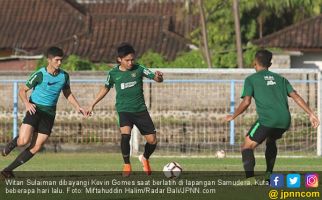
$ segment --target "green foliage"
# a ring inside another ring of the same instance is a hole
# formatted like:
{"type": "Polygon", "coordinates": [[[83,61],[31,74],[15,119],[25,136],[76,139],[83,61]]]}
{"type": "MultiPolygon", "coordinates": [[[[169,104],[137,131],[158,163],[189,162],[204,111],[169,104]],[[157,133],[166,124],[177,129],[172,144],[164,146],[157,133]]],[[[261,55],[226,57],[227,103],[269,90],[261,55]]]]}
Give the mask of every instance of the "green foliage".
{"type": "Polygon", "coordinates": [[[169,63],[169,66],[179,68],[181,67],[186,68],[200,68],[207,67],[207,65],[204,60],[200,51],[198,50],[191,50],[193,51],[181,53],[175,60],[169,63]]]}
{"type": "Polygon", "coordinates": [[[44,57],[42,58],[37,61],[37,65],[36,70],[37,70],[43,67],[48,65],[47,58],[44,57]]]}
{"type": "Polygon", "coordinates": [[[178,57],[173,61],[171,61],[167,62],[163,56],[157,53],[150,51],[147,52],[143,54],[141,58],[138,59],[138,62],[143,64],[149,67],[158,68],[169,68],[167,67],[174,68],[199,68],[206,67],[206,63],[205,63],[201,53],[199,50],[193,50],[189,52],[184,52],[180,53],[178,57]]]}
{"type": "Polygon", "coordinates": [[[149,67],[157,68],[162,67],[167,67],[168,65],[167,61],[165,60],[163,56],[150,50],[146,52],[138,59],[138,62],[143,64],[149,67]]]}
{"type": "Polygon", "coordinates": [[[64,62],[62,67],[68,71],[75,71],[86,70],[90,70],[94,67],[92,63],[90,61],[81,59],[81,58],[75,55],[70,55],[64,62]]]}

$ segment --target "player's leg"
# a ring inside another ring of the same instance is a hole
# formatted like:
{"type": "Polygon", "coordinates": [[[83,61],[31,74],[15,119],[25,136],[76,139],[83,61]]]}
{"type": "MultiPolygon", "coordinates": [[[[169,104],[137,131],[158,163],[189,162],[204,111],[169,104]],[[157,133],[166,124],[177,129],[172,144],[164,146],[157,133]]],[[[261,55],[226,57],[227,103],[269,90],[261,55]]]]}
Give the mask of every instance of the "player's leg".
{"type": "MultiPolygon", "coordinates": [[[[16,146],[23,146],[29,143],[34,131],[34,129],[31,125],[27,124],[22,124],[20,128],[19,135],[15,141],[15,139],[6,145],[6,146],[3,150],[2,154],[8,155],[16,146]]],[[[32,156],[25,150],[17,156],[15,160],[8,166],[1,171],[2,176],[6,178],[12,178],[15,176],[12,172],[12,170],[16,168],[31,158],[32,156]]]]}
{"type": "Polygon", "coordinates": [[[278,150],[277,148],[276,141],[281,138],[286,129],[281,129],[275,128],[277,129],[272,129],[272,130],[266,140],[266,148],[265,152],[266,166],[267,166],[266,171],[266,175],[267,175],[266,179],[269,180],[270,174],[272,174],[276,159],[278,150]]]}
{"type": "Polygon", "coordinates": [[[152,172],[149,161],[150,156],[152,155],[156,148],[157,144],[156,132],[155,127],[151,118],[147,110],[143,112],[137,113],[135,115],[135,125],[137,126],[141,133],[145,137],[146,141],[145,148],[143,155],[139,155],[139,159],[142,163],[144,172],[148,175],[151,175],[152,172]]]}
{"type": "Polygon", "coordinates": [[[29,143],[31,137],[34,131],[34,127],[37,127],[38,125],[38,120],[39,118],[38,113],[32,115],[28,112],[27,112],[23,120],[23,122],[19,130],[19,135],[9,142],[2,151],[2,156],[7,156],[15,147],[19,146],[23,146],[29,143]]]}
{"type": "Polygon", "coordinates": [[[15,160],[2,171],[11,172],[18,167],[23,164],[30,160],[41,148],[47,139],[48,137],[48,135],[39,133],[34,135],[33,140],[30,145],[30,146],[26,148],[23,152],[21,152],[15,160]]]}
{"type": "Polygon", "coordinates": [[[266,167],[266,172],[272,173],[276,158],[277,154],[277,148],[276,141],[275,139],[267,138],[266,142],[266,146],[265,155],[266,163],[267,169],[266,167]]]}
{"type": "Polygon", "coordinates": [[[242,156],[242,160],[244,169],[246,176],[246,178],[253,177],[254,175],[255,159],[254,154],[254,150],[258,145],[258,143],[250,139],[249,135],[248,134],[245,138],[245,140],[241,148],[242,156]]]}
{"type": "Polygon", "coordinates": [[[254,153],[254,149],[265,140],[271,128],[266,127],[262,125],[258,122],[255,122],[245,138],[245,142],[243,144],[241,148],[242,154],[242,159],[245,172],[246,176],[246,178],[253,177],[254,175],[255,160],[254,153]]]}
{"type": "Polygon", "coordinates": [[[130,176],[130,174],[132,170],[130,160],[130,146],[131,132],[133,125],[130,119],[129,118],[128,113],[120,112],[122,113],[118,113],[119,115],[119,123],[121,134],[121,145],[120,143],[121,151],[124,163],[123,167],[123,171],[122,175],[125,177],[130,176]]]}
{"type": "MultiPolygon", "coordinates": [[[[20,153],[16,159],[7,167],[2,171],[2,175],[3,173],[12,174],[12,171],[16,168],[30,160],[41,148],[51,133],[52,128],[54,123],[55,116],[52,116],[44,112],[38,111],[34,114],[34,115],[26,116],[24,120],[24,123],[28,123],[33,124],[33,127],[40,133],[33,134],[32,140],[30,145],[24,151],[20,153]]],[[[28,137],[22,137],[25,136],[23,133],[21,138],[19,134],[19,137],[17,142],[19,146],[28,141],[29,143],[28,137]]],[[[26,129],[31,131],[28,133],[31,135],[34,131],[34,129],[26,129]]]]}
{"type": "Polygon", "coordinates": [[[146,140],[145,149],[143,155],[145,159],[149,159],[151,155],[152,155],[156,148],[157,144],[156,134],[154,133],[150,133],[152,134],[144,135],[144,136],[146,140]]]}

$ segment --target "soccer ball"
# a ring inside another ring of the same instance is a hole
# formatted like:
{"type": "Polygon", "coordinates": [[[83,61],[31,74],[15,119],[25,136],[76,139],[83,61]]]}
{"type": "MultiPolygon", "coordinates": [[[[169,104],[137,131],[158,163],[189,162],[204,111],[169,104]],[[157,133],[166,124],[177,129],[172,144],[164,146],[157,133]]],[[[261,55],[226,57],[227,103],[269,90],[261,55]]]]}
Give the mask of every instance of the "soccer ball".
{"type": "Polygon", "coordinates": [[[182,167],[176,162],[171,162],[167,164],[163,167],[163,172],[166,177],[169,178],[178,178],[180,175],[182,171],[182,167]]]}
{"type": "Polygon", "coordinates": [[[225,158],[226,156],[226,154],[224,150],[220,150],[216,152],[216,157],[219,158],[225,158]]]}

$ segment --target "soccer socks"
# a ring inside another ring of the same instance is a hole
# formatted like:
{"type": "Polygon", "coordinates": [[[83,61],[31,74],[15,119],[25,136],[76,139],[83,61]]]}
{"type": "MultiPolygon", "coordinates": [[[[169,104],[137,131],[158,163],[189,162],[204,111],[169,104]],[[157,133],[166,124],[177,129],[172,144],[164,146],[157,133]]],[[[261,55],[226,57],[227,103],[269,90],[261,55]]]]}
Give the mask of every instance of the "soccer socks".
{"type": "Polygon", "coordinates": [[[29,148],[26,149],[18,155],[18,157],[7,167],[2,171],[12,171],[16,168],[25,163],[29,160],[35,155],[31,153],[29,148]]]}
{"type": "Polygon", "coordinates": [[[276,141],[274,140],[270,140],[266,142],[266,148],[265,155],[266,163],[267,167],[266,172],[268,172],[272,173],[276,158],[277,154],[277,150],[276,141]]]}
{"type": "Polygon", "coordinates": [[[17,141],[19,136],[17,136],[7,144],[3,150],[2,153],[3,156],[7,156],[16,146],[17,148],[17,141]]]}
{"type": "Polygon", "coordinates": [[[151,144],[147,142],[145,145],[145,150],[143,156],[144,154],[144,158],[149,159],[149,158],[155,150],[157,145],[158,144],[151,144]]]}
{"type": "Polygon", "coordinates": [[[131,135],[129,134],[121,134],[121,150],[123,158],[125,164],[130,164],[130,141],[131,135]]]}
{"type": "Polygon", "coordinates": [[[244,149],[246,150],[242,150],[242,160],[246,176],[246,178],[253,177],[254,175],[255,159],[254,154],[252,149],[244,149]]]}

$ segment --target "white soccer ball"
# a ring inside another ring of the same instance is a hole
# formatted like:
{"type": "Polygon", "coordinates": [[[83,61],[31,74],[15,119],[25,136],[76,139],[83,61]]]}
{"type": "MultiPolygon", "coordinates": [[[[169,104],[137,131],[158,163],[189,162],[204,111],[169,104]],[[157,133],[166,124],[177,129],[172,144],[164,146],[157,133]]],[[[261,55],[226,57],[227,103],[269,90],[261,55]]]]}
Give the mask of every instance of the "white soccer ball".
{"type": "Polygon", "coordinates": [[[224,150],[220,150],[216,152],[216,157],[219,158],[225,158],[226,156],[226,154],[224,150]]]}
{"type": "Polygon", "coordinates": [[[171,162],[167,164],[163,167],[163,172],[166,177],[169,178],[178,178],[180,175],[182,171],[182,167],[176,162],[171,162]]]}

